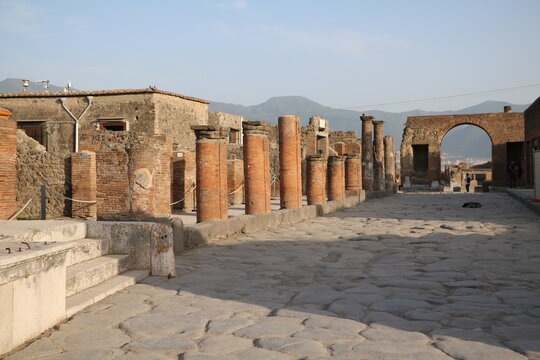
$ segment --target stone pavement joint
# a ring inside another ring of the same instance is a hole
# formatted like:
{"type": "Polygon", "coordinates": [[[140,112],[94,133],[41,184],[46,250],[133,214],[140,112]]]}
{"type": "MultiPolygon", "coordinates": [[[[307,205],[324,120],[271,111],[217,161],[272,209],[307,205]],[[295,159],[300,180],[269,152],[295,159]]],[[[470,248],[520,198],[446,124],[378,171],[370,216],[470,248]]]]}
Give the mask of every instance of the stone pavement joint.
{"type": "Polygon", "coordinates": [[[286,227],[251,234],[187,252],[177,257],[177,278],[150,277],[87,308],[53,331],[5,359],[10,360],[63,360],[74,359],[157,360],[172,359],[195,360],[259,360],[424,359],[428,360],[473,359],[507,360],[540,359],[540,223],[537,216],[504,193],[460,194],[411,193],[375,200],[347,210],[286,227]],[[460,206],[467,201],[481,202],[483,208],[467,209],[460,206]]]}

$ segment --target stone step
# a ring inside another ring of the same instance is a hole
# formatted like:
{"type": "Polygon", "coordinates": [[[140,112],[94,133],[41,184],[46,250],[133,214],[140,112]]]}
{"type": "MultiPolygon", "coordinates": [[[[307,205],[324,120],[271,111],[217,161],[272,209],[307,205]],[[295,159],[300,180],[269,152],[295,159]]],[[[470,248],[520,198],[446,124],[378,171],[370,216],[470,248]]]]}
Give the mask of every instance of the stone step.
{"type": "Polygon", "coordinates": [[[113,277],[95,286],[89,288],[67,298],[66,301],[66,317],[71,317],[76,313],[108,296],[113,294],[147,277],[149,274],[149,270],[132,270],[113,277]]]}
{"type": "Polygon", "coordinates": [[[66,270],[66,297],[71,296],[81,291],[96,285],[125,271],[129,268],[129,259],[127,255],[106,255],[70,266],[66,270]]]}
{"type": "Polygon", "coordinates": [[[74,240],[75,245],[66,255],[66,266],[71,266],[77,264],[108,254],[109,240],[105,239],[98,239],[84,238],[86,239],[74,240]]]}

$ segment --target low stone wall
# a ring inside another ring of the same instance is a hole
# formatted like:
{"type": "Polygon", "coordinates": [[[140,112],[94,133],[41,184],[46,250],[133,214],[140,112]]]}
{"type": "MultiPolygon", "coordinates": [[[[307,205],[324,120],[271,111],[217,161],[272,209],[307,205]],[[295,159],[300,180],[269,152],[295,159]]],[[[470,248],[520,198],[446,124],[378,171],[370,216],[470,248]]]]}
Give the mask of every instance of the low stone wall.
{"type": "MultiPolygon", "coordinates": [[[[175,244],[174,247],[176,254],[185,249],[190,249],[214,243],[243,234],[289,225],[306,220],[352,207],[366,200],[366,196],[363,190],[360,195],[348,197],[342,200],[338,200],[330,201],[324,204],[304,206],[298,209],[287,209],[275,211],[267,214],[245,215],[235,217],[225,220],[204,222],[191,225],[182,226],[182,224],[177,222],[173,222],[174,240],[175,244]]],[[[390,192],[379,194],[379,197],[392,194],[390,192]]]]}

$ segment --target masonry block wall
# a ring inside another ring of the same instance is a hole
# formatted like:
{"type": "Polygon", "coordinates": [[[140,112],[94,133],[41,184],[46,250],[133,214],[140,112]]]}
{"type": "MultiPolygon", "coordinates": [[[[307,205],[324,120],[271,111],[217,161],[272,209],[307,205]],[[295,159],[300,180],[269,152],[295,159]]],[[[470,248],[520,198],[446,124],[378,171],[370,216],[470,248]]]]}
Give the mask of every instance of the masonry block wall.
{"type": "Polygon", "coordinates": [[[344,154],[361,153],[361,148],[362,140],[357,137],[355,131],[332,131],[329,135],[330,146],[334,146],[334,144],[340,142],[345,144],[344,154]]]}
{"type": "Polygon", "coordinates": [[[99,219],[142,219],[148,217],[166,217],[170,216],[171,188],[171,141],[167,136],[161,135],[154,136],[125,132],[95,132],[81,143],[81,150],[88,150],[96,153],[97,192],[97,215],[99,219]]]}
{"type": "Polygon", "coordinates": [[[447,132],[459,125],[468,124],[477,126],[484,130],[490,137],[492,141],[492,162],[493,186],[506,186],[506,170],[508,163],[508,143],[519,143],[524,141],[524,113],[501,112],[497,113],[454,115],[424,116],[412,117],[407,118],[406,126],[404,130],[400,153],[401,157],[401,176],[402,182],[407,175],[413,184],[430,184],[433,180],[441,181],[441,143],[447,132]],[[425,146],[427,153],[427,170],[420,171],[414,167],[414,152],[413,148],[418,145],[425,146]]]}
{"type": "Polygon", "coordinates": [[[21,130],[17,135],[18,139],[17,152],[17,204],[21,209],[33,195],[33,199],[25,209],[18,217],[22,219],[37,219],[40,215],[40,198],[39,189],[41,184],[46,185],[46,202],[47,218],[51,219],[71,216],[71,202],[63,197],[72,197],[71,186],[71,153],[49,153],[45,151],[43,147],[36,147],[32,145],[35,141],[24,134],[21,130]]]}
{"type": "Polygon", "coordinates": [[[0,220],[6,219],[12,215],[17,211],[17,204],[16,200],[17,190],[17,174],[16,165],[17,137],[16,122],[0,117],[0,220]]]}
{"type": "Polygon", "coordinates": [[[97,179],[96,172],[96,158],[95,153],[87,151],[82,151],[71,155],[71,172],[72,198],[89,202],[73,202],[72,207],[72,217],[88,220],[97,220],[97,206],[96,183],[97,179]]]}

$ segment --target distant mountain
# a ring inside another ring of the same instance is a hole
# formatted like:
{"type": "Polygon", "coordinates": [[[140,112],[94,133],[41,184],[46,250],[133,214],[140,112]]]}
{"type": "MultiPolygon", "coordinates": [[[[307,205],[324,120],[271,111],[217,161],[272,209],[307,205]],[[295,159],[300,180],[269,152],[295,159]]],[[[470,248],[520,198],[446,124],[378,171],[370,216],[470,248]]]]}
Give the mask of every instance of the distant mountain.
{"type": "MultiPolygon", "coordinates": [[[[293,114],[301,117],[301,122],[303,126],[307,124],[311,116],[318,115],[329,119],[330,130],[354,130],[359,137],[361,133],[361,122],[359,118],[363,113],[374,116],[377,120],[385,120],[385,134],[395,137],[396,143],[396,150],[399,150],[404,127],[407,117],[414,116],[453,114],[467,114],[497,112],[502,112],[505,105],[511,105],[514,112],[523,112],[529,105],[519,105],[496,101],[488,101],[456,111],[446,111],[442,112],[426,111],[420,109],[398,113],[375,110],[360,111],[337,109],[325,106],[301,96],[283,96],[271,98],[262,104],[249,106],[216,102],[212,102],[209,106],[209,111],[239,114],[250,120],[266,121],[273,124],[277,123],[278,116],[286,114],[293,114]]],[[[446,152],[456,155],[464,159],[473,157],[489,159],[491,146],[489,138],[485,136],[483,131],[470,126],[464,126],[456,129],[454,133],[446,138],[443,145],[446,152]]]]}
{"type": "MultiPolygon", "coordinates": [[[[12,78],[8,78],[0,82],[0,93],[16,93],[23,92],[23,88],[22,79],[12,78]]],[[[45,90],[42,83],[30,81],[28,91],[31,92],[44,92],[45,90]]],[[[63,91],[64,87],[54,85],[49,83],[48,91],[51,92],[63,91]]],[[[77,89],[72,88],[71,91],[77,91],[77,89]]]]}
{"type": "MultiPolygon", "coordinates": [[[[209,106],[209,112],[222,112],[242,115],[249,120],[267,121],[273,124],[277,123],[278,116],[286,114],[292,114],[300,116],[302,125],[306,125],[310,117],[316,115],[322,116],[328,119],[331,130],[354,130],[359,137],[361,133],[361,122],[359,118],[363,113],[374,116],[377,120],[385,120],[385,134],[394,137],[396,142],[396,150],[399,151],[403,130],[407,117],[412,116],[417,116],[451,114],[467,114],[497,112],[502,112],[505,105],[511,105],[514,112],[523,112],[529,105],[519,105],[498,101],[486,101],[476,105],[455,111],[432,112],[419,109],[398,113],[375,110],[360,111],[331,108],[301,96],[281,96],[272,98],[261,104],[248,106],[216,102],[212,102],[209,106]]],[[[452,159],[480,158],[489,159],[491,155],[490,151],[491,145],[490,141],[483,131],[473,126],[465,126],[457,128],[445,138],[443,145],[443,151],[454,155],[452,159]]],[[[0,82],[0,93],[11,92],[23,92],[22,79],[8,78],[0,82]]],[[[34,92],[46,91],[40,83],[30,82],[29,91],[34,92]]],[[[63,91],[63,87],[49,84],[49,92],[63,91]]]]}

